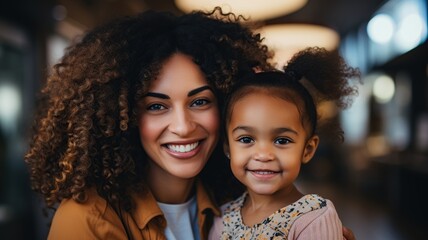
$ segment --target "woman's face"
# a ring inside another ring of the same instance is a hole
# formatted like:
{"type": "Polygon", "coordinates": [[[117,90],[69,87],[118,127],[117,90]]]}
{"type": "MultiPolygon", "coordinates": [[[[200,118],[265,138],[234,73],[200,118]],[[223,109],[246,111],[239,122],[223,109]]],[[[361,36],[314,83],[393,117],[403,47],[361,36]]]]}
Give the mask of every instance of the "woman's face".
{"type": "Polygon", "coordinates": [[[171,56],[164,64],[158,77],[152,81],[147,93],[143,97],[140,107],[139,128],[141,143],[150,160],[150,171],[157,176],[173,177],[187,179],[195,177],[205,165],[217,143],[219,134],[219,114],[217,100],[203,73],[195,63],[188,56],[178,53],[171,56]]]}

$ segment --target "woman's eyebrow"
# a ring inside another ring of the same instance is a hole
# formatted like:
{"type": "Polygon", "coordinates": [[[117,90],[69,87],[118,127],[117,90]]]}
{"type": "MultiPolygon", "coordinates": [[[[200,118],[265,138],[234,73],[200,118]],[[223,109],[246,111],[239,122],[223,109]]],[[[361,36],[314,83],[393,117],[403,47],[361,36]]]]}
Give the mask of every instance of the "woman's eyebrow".
{"type": "MultiPolygon", "coordinates": [[[[189,97],[198,94],[198,93],[208,89],[209,90],[213,91],[211,87],[207,85],[191,90],[187,95],[189,97]]],[[[152,92],[148,92],[142,97],[148,97],[148,96],[157,98],[166,99],[170,99],[170,96],[167,95],[162,93],[152,92]]]]}
{"type": "Polygon", "coordinates": [[[190,93],[187,94],[188,97],[198,94],[198,93],[208,89],[209,91],[210,89],[213,93],[213,89],[210,86],[206,85],[201,87],[200,87],[192,90],[188,92],[190,93]]]}
{"type": "Polygon", "coordinates": [[[160,93],[153,92],[149,92],[147,93],[142,97],[148,97],[148,96],[157,98],[166,99],[170,99],[170,97],[168,95],[160,93]]]}

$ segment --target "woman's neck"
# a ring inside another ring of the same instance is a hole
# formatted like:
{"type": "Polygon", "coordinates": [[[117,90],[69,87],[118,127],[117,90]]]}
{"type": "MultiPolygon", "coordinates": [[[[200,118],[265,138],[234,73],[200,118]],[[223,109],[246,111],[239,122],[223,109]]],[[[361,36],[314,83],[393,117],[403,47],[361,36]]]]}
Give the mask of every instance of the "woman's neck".
{"type": "Polygon", "coordinates": [[[154,164],[150,166],[147,175],[147,181],[150,189],[156,200],[159,202],[171,204],[177,204],[186,202],[193,194],[194,190],[194,184],[195,180],[194,178],[188,179],[184,179],[176,177],[167,173],[157,165],[154,164]]]}

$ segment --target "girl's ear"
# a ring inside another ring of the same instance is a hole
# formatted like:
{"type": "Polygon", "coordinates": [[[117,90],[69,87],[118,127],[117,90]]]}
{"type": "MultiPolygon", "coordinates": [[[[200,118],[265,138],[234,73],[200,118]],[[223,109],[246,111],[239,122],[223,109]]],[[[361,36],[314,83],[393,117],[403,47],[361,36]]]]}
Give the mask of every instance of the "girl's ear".
{"type": "Polygon", "coordinates": [[[309,162],[311,160],[315,153],[319,143],[319,137],[318,135],[314,135],[308,140],[305,147],[304,154],[302,159],[302,163],[305,164],[309,162]]]}
{"type": "Polygon", "coordinates": [[[223,148],[224,152],[228,159],[230,159],[230,151],[229,146],[227,141],[224,141],[223,146],[223,148]]]}

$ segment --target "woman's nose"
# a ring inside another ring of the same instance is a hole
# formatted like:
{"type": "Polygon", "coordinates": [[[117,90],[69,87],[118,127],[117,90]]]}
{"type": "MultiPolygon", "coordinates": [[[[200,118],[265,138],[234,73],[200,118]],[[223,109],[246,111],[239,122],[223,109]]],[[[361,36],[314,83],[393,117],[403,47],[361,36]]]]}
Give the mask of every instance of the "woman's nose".
{"type": "Polygon", "coordinates": [[[173,115],[171,118],[169,126],[169,131],[179,136],[184,137],[191,133],[195,130],[196,125],[192,118],[191,114],[187,111],[184,109],[178,109],[176,110],[175,110],[173,115]]]}

